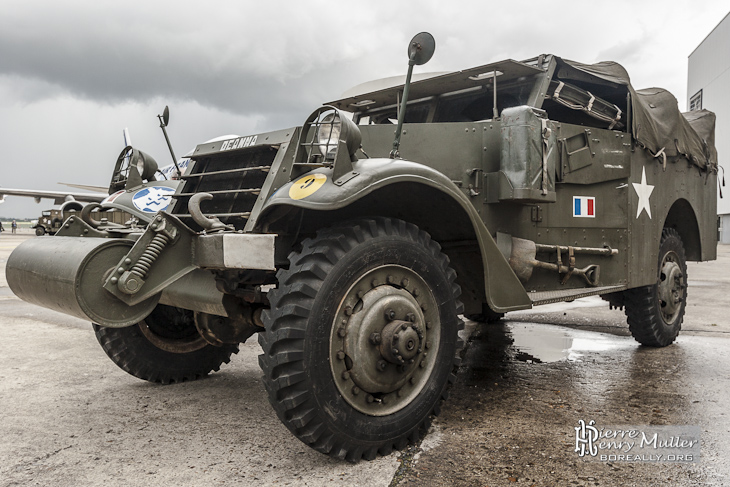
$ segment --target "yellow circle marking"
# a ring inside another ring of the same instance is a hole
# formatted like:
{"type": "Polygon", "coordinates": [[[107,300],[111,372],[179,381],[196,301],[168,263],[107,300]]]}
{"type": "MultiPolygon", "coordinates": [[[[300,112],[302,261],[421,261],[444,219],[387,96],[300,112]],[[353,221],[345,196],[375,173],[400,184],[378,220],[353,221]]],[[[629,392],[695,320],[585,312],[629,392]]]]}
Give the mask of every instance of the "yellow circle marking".
{"type": "Polygon", "coordinates": [[[289,193],[289,197],[295,200],[299,200],[308,197],[320,189],[327,179],[327,175],[316,173],[318,174],[311,174],[303,177],[296,181],[290,188],[289,193]]]}

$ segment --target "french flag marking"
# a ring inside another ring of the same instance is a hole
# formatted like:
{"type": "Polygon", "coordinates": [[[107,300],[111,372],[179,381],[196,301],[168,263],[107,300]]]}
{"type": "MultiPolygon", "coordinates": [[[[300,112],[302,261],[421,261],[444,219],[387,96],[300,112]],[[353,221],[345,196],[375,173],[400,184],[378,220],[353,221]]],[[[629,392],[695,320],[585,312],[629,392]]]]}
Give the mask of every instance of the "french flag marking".
{"type": "Polygon", "coordinates": [[[573,196],[573,217],[591,218],[595,218],[595,197],[579,196],[573,196]]]}

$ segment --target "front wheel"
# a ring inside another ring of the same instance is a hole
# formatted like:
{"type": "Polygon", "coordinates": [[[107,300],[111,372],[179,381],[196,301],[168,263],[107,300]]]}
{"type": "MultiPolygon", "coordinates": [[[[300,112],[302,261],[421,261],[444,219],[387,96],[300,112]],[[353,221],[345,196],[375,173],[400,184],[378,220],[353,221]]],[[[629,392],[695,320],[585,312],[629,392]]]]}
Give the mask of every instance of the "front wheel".
{"type": "Polygon", "coordinates": [[[289,269],[278,272],[278,288],[269,292],[270,311],[264,313],[265,331],[258,336],[264,352],[259,358],[270,402],[287,428],[310,447],[334,457],[354,461],[372,458],[404,447],[424,435],[455,377],[459,351],[463,344],[457,335],[463,324],[457,315],[462,312],[456,275],[437,243],[415,226],[396,219],[377,218],[352,222],[320,231],[315,238],[304,240],[301,251],[289,255],[289,269]]]}
{"type": "Polygon", "coordinates": [[[643,345],[661,347],[671,344],[679,334],[686,306],[687,286],[687,269],[685,253],[681,238],[675,229],[665,228],[662,233],[659,254],[657,284],[628,290],[624,295],[624,304],[630,331],[635,339],[643,345]]]}
{"type": "Polygon", "coordinates": [[[40,226],[39,226],[35,228],[35,232],[36,236],[41,236],[45,235],[46,232],[44,227],[40,226]]]}
{"type": "Polygon", "coordinates": [[[93,324],[95,334],[104,351],[115,364],[128,373],[138,378],[152,382],[166,384],[194,380],[202,377],[213,371],[217,371],[223,363],[229,363],[231,355],[238,352],[238,345],[213,346],[204,340],[195,326],[193,312],[179,308],[159,304],[146,319],[132,326],[120,328],[111,328],[93,324]]]}

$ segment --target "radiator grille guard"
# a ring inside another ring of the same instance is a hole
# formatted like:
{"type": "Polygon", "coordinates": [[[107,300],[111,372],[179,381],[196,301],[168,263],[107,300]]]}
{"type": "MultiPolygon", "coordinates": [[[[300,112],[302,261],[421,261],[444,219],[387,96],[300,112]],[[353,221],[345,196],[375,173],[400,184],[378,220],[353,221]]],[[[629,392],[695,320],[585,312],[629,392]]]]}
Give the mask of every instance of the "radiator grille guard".
{"type": "Polygon", "coordinates": [[[193,221],[188,211],[188,203],[192,195],[202,192],[212,193],[213,199],[201,202],[201,209],[205,215],[218,217],[223,223],[232,225],[238,230],[243,230],[258,199],[276,156],[278,147],[269,145],[265,145],[234,152],[216,152],[194,157],[194,162],[183,177],[184,183],[174,198],[171,213],[177,216],[195,232],[203,229],[193,221]]]}

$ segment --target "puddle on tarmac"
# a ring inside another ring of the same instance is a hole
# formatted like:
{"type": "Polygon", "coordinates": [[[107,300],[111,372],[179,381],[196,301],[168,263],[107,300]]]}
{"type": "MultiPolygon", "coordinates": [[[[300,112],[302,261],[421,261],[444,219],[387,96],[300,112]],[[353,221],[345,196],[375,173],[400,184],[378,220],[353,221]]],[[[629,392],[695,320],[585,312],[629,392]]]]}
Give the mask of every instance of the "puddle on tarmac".
{"type": "Polygon", "coordinates": [[[556,326],[525,323],[506,323],[504,331],[512,338],[512,348],[515,354],[515,359],[530,363],[554,362],[563,360],[578,361],[588,352],[595,352],[606,351],[635,345],[630,337],[621,337],[593,332],[589,332],[556,326]]]}

